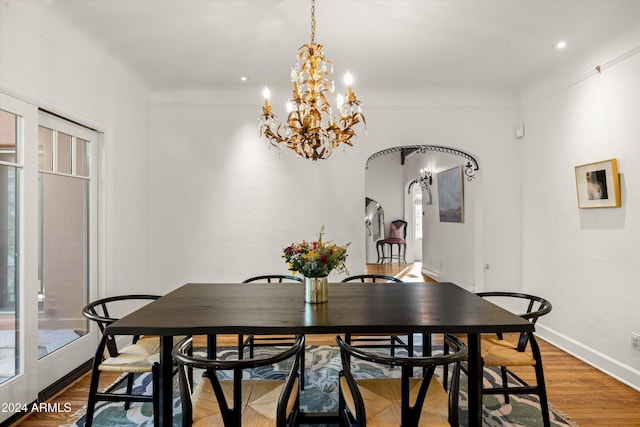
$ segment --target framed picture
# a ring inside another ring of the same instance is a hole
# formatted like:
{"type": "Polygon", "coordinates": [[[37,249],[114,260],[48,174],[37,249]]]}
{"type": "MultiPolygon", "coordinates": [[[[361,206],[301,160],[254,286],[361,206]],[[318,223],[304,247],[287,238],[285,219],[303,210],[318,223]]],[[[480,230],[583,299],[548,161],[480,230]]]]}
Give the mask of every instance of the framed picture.
{"type": "Polygon", "coordinates": [[[462,173],[462,168],[459,166],[437,173],[437,180],[440,222],[445,222],[464,223],[464,218],[463,182],[462,173]]]}
{"type": "Polygon", "coordinates": [[[617,163],[617,158],[604,161],[586,164],[575,167],[575,173],[578,203],[578,208],[596,208],[617,207],[621,207],[620,184],[617,163]]]}

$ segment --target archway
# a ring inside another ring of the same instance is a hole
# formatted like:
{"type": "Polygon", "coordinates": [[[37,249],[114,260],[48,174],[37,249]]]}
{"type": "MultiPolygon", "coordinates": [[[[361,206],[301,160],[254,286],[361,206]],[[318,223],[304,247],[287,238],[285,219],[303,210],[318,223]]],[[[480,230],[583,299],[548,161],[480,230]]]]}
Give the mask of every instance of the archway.
{"type": "MultiPolygon", "coordinates": [[[[383,206],[385,214],[385,229],[388,233],[390,221],[402,219],[408,222],[408,237],[416,231],[415,207],[407,196],[418,187],[423,191],[421,205],[424,219],[422,225],[422,239],[407,239],[407,262],[413,262],[421,254],[424,273],[439,280],[452,281],[473,290],[481,278],[481,256],[478,252],[482,238],[480,191],[479,163],[473,155],[455,148],[433,145],[404,145],[385,149],[373,154],[366,160],[365,187],[366,196],[374,199],[383,206]],[[438,193],[438,174],[452,169],[459,170],[461,195],[464,199],[464,220],[454,223],[441,216],[438,193]],[[421,170],[431,173],[431,183],[422,178],[421,170]],[[412,244],[423,246],[418,250],[412,244]]],[[[375,241],[370,238],[365,242],[368,263],[376,261],[375,241]]]]}

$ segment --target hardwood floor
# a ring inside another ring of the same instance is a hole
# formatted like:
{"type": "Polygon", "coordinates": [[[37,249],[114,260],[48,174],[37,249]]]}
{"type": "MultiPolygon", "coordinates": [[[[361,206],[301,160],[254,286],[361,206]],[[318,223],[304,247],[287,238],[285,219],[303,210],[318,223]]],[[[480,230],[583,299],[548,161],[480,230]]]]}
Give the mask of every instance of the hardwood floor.
{"type": "MultiPolygon", "coordinates": [[[[581,427],[640,426],[640,393],[595,369],[587,364],[539,339],[543,357],[549,400],[552,406],[572,422],[581,427]]],[[[62,408],[66,404],[70,404],[71,410],[67,412],[49,412],[33,413],[14,424],[23,427],[52,427],[70,423],[76,418],[74,414],[86,404],[89,381],[88,373],[49,402],[59,404],[62,408]]],[[[381,265],[372,264],[367,266],[367,273],[392,275],[399,277],[406,281],[433,281],[422,275],[419,264],[405,265],[394,263],[381,265]]],[[[334,336],[321,335],[307,337],[307,344],[312,345],[334,344],[334,336]]],[[[525,380],[533,380],[533,376],[527,371],[520,372],[525,380]]],[[[103,375],[105,385],[115,378],[103,375]]],[[[234,337],[229,343],[236,342],[234,337]]]]}

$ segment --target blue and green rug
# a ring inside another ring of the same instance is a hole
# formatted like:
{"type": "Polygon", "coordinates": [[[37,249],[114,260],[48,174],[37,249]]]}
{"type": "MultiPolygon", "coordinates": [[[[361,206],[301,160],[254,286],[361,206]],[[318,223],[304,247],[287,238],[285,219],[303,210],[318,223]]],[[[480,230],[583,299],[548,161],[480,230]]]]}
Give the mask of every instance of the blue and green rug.
{"type": "MultiPolygon", "coordinates": [[[[336,412],[338,405],[338,374],[341,369],[341,362],[338,348],[334,346],[308,346],[306,350],[306,362],[305,389],[301,396],[301,411],[306,412],[336,412]]],[[[501,396],[492,396],[488,395],[483,397],[483,426],[492,427],[536,427],[542,425],[539,402],[536,396],[510,396],[510,404],[504,404],[501,396]]],[[[96,409],[93,425],[97,427],[117,427],[153,426],[151,403],[133,404],[128,411],[124,411],[124,404],[111,402],[101,402],[96,409]]],[[[395,375],[394,371],[384,370],[380,366],[361,361],[357,367],[358,376],[374,378],[395,375]]],[[[286,366],[270,366],[248,371],[244,374],[250,378],[264,378],[287,372],[286,366]]],[[[467,426],[467,386],[466,375],[461,375],[460,420],[461,426],[467,426]]],[[[150,375],[142,375],[136,380],[134,392],[139,393],[145,390],[150,394],[151,384],[150,375]]],[[[553,410],[550,414],[553,426],[575,426],[553,410]]],[[[179,398],[174,398],[174,426],[181,426],[181,406],[179,398]]],[[[499,372],[485,370],[485,382],[495,384],[501,381],[499,372]]],[[[84,427],[85,421],[84,408],[76,416],[76,422],[65,427],[84,427]]],[[[236,357],[235,350],[222,350],[218,357],[236,357]]],[[[179,396],[176,376],[174,387],[174,396],[179,396]]]]}

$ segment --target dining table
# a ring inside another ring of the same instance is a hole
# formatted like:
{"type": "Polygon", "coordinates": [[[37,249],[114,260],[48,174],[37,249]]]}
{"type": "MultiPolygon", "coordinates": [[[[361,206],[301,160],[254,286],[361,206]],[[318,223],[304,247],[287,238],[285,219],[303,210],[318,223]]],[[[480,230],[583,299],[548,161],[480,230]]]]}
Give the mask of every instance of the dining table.
{"type": "MultiPolygon", "coordinates": [[[[468,357],[468,426],[476,427],[482,426],[482,395],[483,373],[481,354],[481,334],[501,332],[533,332],[535,326],[525,319],[481,298],[463,287],[449,282],[423,283],[406,283],[329,283],[329,298],[327,303],[313,304],[305,302],[303,285],[298,283],[267,284],[263,283],[191,283],[185,284],[109,325],[104,333],[119,335],[160,335],[159,418],[161,426],[171,426],[173,417],[173,368],[172,357],[173,337],[182,335],[259,334],[412,334],[454,333],[467,335],[468,357]]],[[[336,417],[337,413],[330,416],[302,413],[301,421],[305,423],[324,423],[336,417]]]]}

